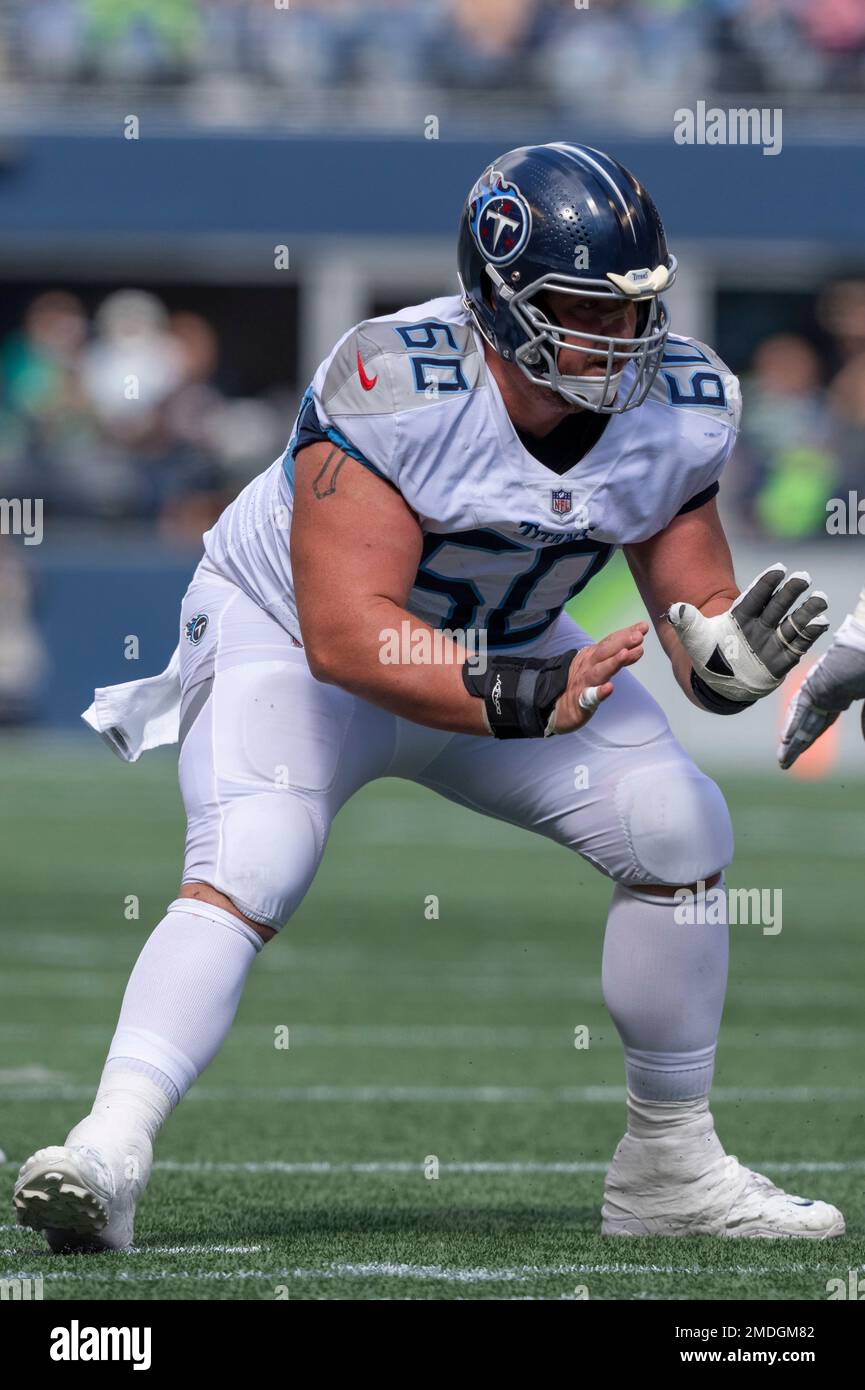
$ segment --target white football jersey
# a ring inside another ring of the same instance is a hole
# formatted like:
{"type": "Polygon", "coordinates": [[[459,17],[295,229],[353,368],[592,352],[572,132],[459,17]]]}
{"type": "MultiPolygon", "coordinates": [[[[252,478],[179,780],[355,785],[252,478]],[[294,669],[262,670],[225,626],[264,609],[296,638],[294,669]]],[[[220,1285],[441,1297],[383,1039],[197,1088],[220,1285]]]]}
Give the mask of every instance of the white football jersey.
{"type": "Polygon", "coordinates": [[[298,638],[289,546],[296,451],[310,441],[328,438],[396,487],[418,517],[423,534],[423,553],[407,606],[414,615],[439,628],[486,630],[489,647],[520,650],[540,638],[568,601],[590,582],[619,546],[647,539],[664,529],[679,513],[710,499],[735,442],[740,412],[739,381],[709,347],[672,335],[652,391],[641,406],[609,418],[599,440],[563,474],[552,470],[526,450],[508,415],[498,385],[486,365],[483,340],[457,295],[438,298],[354,326],[320,365],[303,399],[285,454],[238,495],[203,539],[211,563],[298,638]]]}

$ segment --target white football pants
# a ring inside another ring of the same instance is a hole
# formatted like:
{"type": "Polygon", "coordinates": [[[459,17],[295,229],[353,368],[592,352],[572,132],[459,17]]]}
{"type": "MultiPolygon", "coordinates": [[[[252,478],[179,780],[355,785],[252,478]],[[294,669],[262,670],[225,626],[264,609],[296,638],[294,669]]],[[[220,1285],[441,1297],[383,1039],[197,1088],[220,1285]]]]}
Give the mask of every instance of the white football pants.
{"type": "MultiPolygon", "coordinates": [[[[726,867],[732,856],[732,830],[723,796],[677,743],[661,709],[627,669],[615,677],[615,691],[583,730],[543,740],[500,740],[429,729],[393,715],[310,675],[303,650],[271,616],[203,560],[182,603],[180,634],[182,689],[180,783],[188,821],[183,882],[206,882],[225,894],[251,920],[279,929],[299,906],[316,873],[335,813],[364,783],[390,775],[419,783],[462,805],[546,836],[581,854],[612,880],[636,890],[647,884],[692,884],[726,867]],[[186,637],[186,624],[203,616],[208,620],[193,627],[197,643],[186,637]]],[[[564,613],[531,652],[545,655],[588,644],[591,639],[564,613]]]]}

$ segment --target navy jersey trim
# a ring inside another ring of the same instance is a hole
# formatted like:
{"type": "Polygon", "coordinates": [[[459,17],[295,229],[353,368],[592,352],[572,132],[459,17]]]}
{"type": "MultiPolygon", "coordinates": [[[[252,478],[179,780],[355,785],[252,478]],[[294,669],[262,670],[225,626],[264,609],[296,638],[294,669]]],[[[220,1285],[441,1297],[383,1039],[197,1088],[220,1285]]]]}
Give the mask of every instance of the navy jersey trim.
{"type": "Polygon", "coordinates": [[[695,510],[704,505],[718,494],[720,486],[717,480],[695,495],[682,507],[676,515],[679,516],[695,510]]]}
{"type": "Polygon", "coordinates": [[[294,462],[297,452],[306,445],[327,440],[336,445],[378,477],[389,482],[385,474],[360,452],[342,432],[333,426],[323,427],[318,418],[311,386],[302,399],[295,430],[289,442],[283,460],[283,469],[290,488],[294,488],[294,462]]]}

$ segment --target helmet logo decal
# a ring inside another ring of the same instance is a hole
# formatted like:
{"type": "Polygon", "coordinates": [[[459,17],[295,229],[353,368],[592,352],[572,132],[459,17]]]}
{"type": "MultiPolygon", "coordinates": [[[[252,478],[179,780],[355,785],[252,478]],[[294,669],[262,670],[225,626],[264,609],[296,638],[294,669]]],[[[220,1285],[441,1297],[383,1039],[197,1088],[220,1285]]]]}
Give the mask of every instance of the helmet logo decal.
{"type": "Polygon", "coordinates": [[[506,264],[516,258],[526,246],[531,230],[531,211],[529,205],[516,185],[507,181],[501,172],[490,166],[475,184],[469,196],[469,221],[472,233],[486,260],[496,265],[506,264]]]}

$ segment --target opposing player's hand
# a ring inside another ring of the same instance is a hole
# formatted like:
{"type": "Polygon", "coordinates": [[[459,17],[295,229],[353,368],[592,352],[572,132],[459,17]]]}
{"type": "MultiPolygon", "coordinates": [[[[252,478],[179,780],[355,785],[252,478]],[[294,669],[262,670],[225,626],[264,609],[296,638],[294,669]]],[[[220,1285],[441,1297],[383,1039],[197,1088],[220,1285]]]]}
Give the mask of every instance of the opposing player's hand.
{"type": "Polygon", "coordinates": [[[647,622],[640,622],[610,634],[597,643],[580,649],[574,658],[569,669],[567,687],[557,702],[551,721],[550,733],[563,734],[579,728],[586,724],[600,704],[614,692],[612,679],[619,670],[638,661],[643,656],[643,642],[649,626],[647,622]]]}
{"type": "MultiPolygon", "coordinates": [[[[854,700],[865,699],[865,652],[844,644],[836,639],[811,671],[790,704],[777,753],[781,769],[789,769],[800,755],[810,747],[854,700]]],[[[865,731],[865,711],[863,711],[863,731],[865,731]]]]}
{"type": "Polygon", "coordinates": [[[721,697],[720,708],[749,705],[776,689],[809,648],[829,628],[828,620],[823,616],[828,606],[825,594],[817,590],[799,606],[795,604],[812,582],[806,572],[787,573],[784,565],[774,564],[758,575],[727,611],[708,618],[690,603],[674,602],[665,615],[675,629],[692,662],[697,692],[709,704],[705,687],[721,697]]]}

